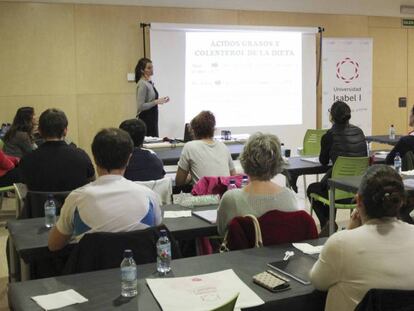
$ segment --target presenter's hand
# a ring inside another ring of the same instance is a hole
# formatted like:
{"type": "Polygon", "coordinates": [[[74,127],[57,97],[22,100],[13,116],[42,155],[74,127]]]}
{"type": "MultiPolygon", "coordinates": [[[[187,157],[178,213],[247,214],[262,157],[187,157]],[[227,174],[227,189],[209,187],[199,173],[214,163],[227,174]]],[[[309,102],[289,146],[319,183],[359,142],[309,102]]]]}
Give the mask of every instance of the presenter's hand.
{"type": "Polygon", "coordinates": [[[155,101],[156,104],[159,105],[169,102],[169,100],[170,100],[168,96],[166,97],[162,97],[156,100],[155,101]]]}

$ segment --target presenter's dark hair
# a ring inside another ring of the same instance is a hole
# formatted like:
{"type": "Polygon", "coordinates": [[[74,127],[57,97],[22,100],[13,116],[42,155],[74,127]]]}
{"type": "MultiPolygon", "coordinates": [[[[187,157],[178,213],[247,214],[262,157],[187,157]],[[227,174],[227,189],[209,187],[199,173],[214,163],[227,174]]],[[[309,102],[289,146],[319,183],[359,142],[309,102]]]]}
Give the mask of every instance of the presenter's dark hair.
{"type": "Polygon", "coordinates": [[[142,73],[145,69],[148,63],[152,63],[152,61],[148,58],[140,58],[135,68],[135,82],[138,83],[143,73],[142,73]]]}
{"type": "Polygon", "coordinates": [[[190,126],[196,139],[211,138],[214,136],[214,132],[216,123],[214,114],[210,111],[201,111],[198,115],[191,120],[190,126]]]}
{"type": "Polygon", "coordinates": [[[351,117],[351,110],[349,106],[345,102],[339,101],[335,101],[331,107],[330,112],[332,119],[333,120],[335,124],[347,124],[349,121],[351,117]]]}
{"type": "Polygon", "coordinates": [[[133,142],[129,134],[125,130],[114,128],[107,128],[98,132],[94,138],[92,145],[92,152],[96,163],[99,167],[107,170],[108,172],[113,169],[122,169],[126,167],[130,156],[133,150],[133,142]]]}
{"type": "Polygon", "coordinates": [[[43,112],[39,118],[39,131],[43,138],[61,138],[64,134],[64,132],[68,125],[68,121],[65,113],[61,110],[52,108],[54,109],[48,109],[43,112]]]}
{"type": "Polygon", "coordinates": [[[121,123],[119,127],[128,133],[133,141],[135,147],[141,147],[144,141],[147,129],[146,128],[146,124],[140,119],[134,119],[136,118],[132,119],[126,120],[121,123]]]}
{"type": "Polygon", "coordinates": [[[13,137],[14,137],[17,131],[25,132],[31,135],[33,131],[34,125],[33,123],[34,109],[33,107],[22,107],[17,110],[17,111],[12,124],[10,128],[7,132],[4,137],[4,141],[7,141],[13,137]]]}
{"type": "Polygon", "coordinates": [[[394,169],[386,165],[374,165],[369,167],[363,177],[359,188],[358,193],[362,199],[363,204],[365,208],[365,212],[368,218],[396,217],[399,213],[399,211],[405,199],[404,185],[401,177],[394,169]]]}

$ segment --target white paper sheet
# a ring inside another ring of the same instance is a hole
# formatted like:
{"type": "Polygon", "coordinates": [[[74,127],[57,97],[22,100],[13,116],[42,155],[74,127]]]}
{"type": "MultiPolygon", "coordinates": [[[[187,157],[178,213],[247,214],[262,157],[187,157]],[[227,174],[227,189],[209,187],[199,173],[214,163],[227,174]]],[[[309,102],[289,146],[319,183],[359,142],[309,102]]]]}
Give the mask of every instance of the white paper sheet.
{"type": "Polygon", "coordinates": [[[51,294],[35,296],[31,297],[37,304],[45,310],[52,310],[79,303],[87,302],[89,300],[72,289],[62,291],[51,294]]]}
{"type": "Polygon", "coordinates": [[[301,160],[304,161],[318,164],[320,163],[319,161],[319,157],[301,157],[301,160]]]}
{"type": "Polygon", "coordinates": [[[164,214],[164,218],[174,218],[187,217],[191,217],[192,215],[191,211],[165,211],[164,214]]]}
{"type": "Polygon", "coordinates": [[[313,254],[319,254],[321,251],[323,247],[323,245],[318,246],[314,246],[308,243],[292,243],[293,246],[303,252],[303,253],[312,255],[313,254]]]}
{"type": "Polygon", "coordinates": [[[247,285],[240,280],[232,269],[201,275],[186,277],[170,278],[150,279],[146,279],[148,285],[163,311],[203,311],[213,309],[227,302],[238,293],[239,293],[235,309],[251,307],[260,305],[265,303],[247,285]]]}
{"type": "Polygon", "coordinates": [[[217,219],[217,210],[206,210],[204,211],[193,211],[193,214],[212,224],[215,224],[217,219]]]}

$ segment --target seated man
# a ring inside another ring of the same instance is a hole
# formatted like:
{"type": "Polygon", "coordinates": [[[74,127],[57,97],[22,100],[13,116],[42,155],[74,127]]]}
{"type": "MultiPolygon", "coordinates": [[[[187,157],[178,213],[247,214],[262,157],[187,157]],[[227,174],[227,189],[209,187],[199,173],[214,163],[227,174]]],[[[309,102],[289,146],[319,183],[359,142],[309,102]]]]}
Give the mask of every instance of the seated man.
{"type": "Polygon", "coordinates": [[[50,250],[55,251],[64,247],[73,235],[78,240],[87,232],[116,232],[137,230],[161,224],[162,219],[159,198],[152,190],[128,180],[123,177],[129,159],[133,150],[133,143],[128,133],[120,129],[111,128],[101,130],[95,137],[92,144],[92,150],[97,169],[98,177],[96,181],[75,190],[68,196],[62,208],[59,220],[54,228],[50,231],[48,245],[50,250]]]}
{"type": "Polygon", "coordinates": [[[140,119],[131,119],[121,122],[120,128],[129,133],[134,143],[134,149],[131,158],[125,171],[124,177],[133,181],[146,181],[162,179],[165,174],[162,161],[158,157],[153,151],[142,147],[146,133],[146,124],[140,119]]]}
{"type": "Polygon", "coordinates": [[[39,132],[45,141],[39,148],[28,154],[21,159],[19,167],[22,179],[30,191],[48,191],[52,192],[65,191],[70,191],[86,184],[94,179],[95,173],[93,165],[88,155],[81,149],[67,144],[64,140],[67,133],[68,120],[64,112],[57,109],[48,109],[41,114],[39,121],[39,132]]]}

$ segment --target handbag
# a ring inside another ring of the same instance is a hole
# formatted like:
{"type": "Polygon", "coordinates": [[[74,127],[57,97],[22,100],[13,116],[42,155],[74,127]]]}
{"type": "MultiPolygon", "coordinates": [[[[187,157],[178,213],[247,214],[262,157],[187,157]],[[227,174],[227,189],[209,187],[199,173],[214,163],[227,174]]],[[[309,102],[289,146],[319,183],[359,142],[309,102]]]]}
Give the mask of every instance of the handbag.
{"type": "MultiPolygon", "coordinates": [[[[263,242],[261,230],[260,225],[258,219],[253,215],[249,214],[244,216],[250,218],[254,227],[255,238],[255,242],[254,247],[258,248],[263,246],[263,242]]],[[[229,252],[230,250],[228,246],[229,243],[228,238],[229,229],[227,229],[227,230],[224,237],[219,249],[220,253],[229,252]]]]}

